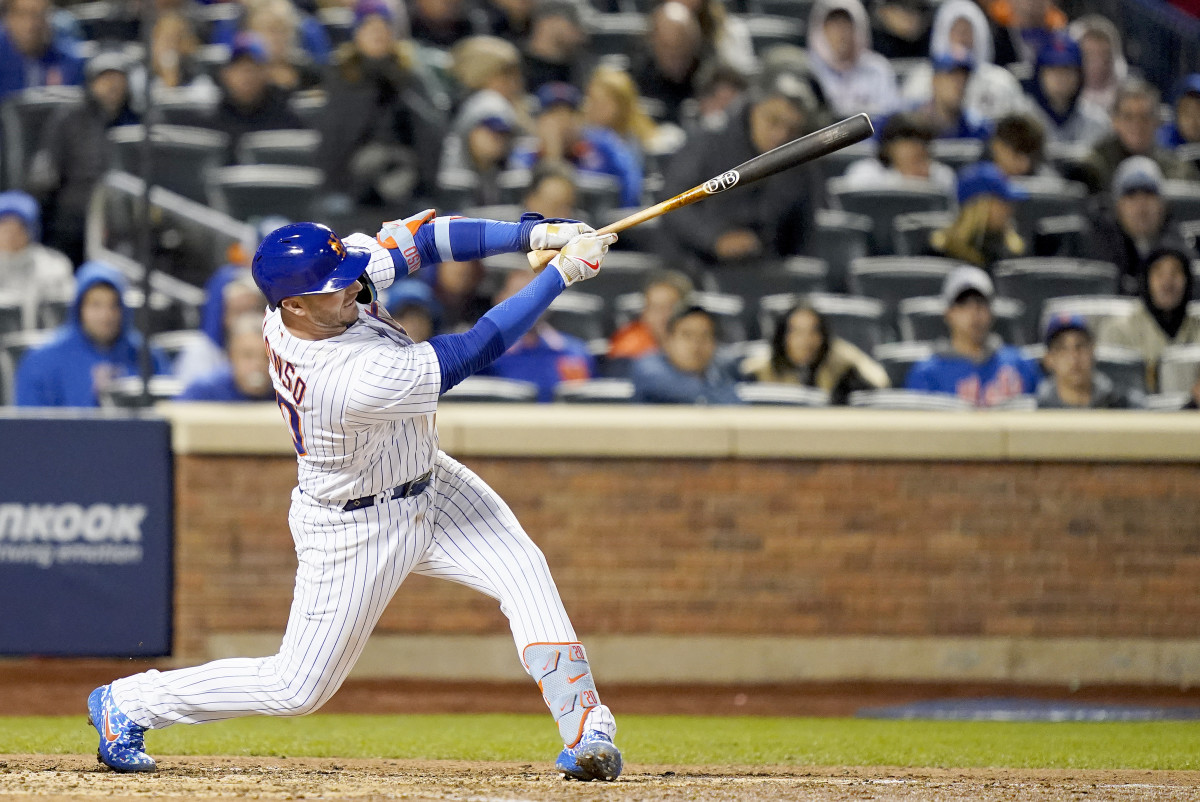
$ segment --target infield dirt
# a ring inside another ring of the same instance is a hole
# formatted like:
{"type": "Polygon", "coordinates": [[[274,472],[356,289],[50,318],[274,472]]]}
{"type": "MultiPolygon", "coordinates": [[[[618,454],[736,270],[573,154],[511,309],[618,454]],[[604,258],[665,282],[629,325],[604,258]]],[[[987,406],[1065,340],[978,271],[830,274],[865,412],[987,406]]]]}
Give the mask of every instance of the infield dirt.
{"type": "Polygon", "coordinates": [[[816,800],[820,802],[876,800],[948,801],[969,800],[1193,800],[1200,797],[1200,772],[969,769],[704,767],[631,765],[616,784],[565,782],[546,765],[424,761],[304,759],[241,757],[160,757],[160,772],[148,775],[117,775],[100,768],[90,756],[0,755],[0,799],[30,798],[71,800],[173,798],[352,799],[459,800],[463,802],[629,800],[816,800]]]}

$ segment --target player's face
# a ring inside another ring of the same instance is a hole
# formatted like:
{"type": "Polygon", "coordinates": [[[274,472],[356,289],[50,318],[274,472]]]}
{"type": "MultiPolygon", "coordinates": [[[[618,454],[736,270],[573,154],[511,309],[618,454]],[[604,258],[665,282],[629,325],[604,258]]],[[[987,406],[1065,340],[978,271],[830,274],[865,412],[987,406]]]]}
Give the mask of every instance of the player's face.
{"type": "Polygon", "coordinates": [[[79,306],[80,324],[86,336],[93,342],[102,347],[107,347],[116,341],[121,329],[122,319],[122,309],[119,296],[115,288],[107,284],[98,284],[91,287],[85,294],[79,306]]]}
{"type": "Polygon", "coordinates": [[[716,338],[712,321],[704,314],[691,314],[677,321],[664,344],[664,352],[671,363],[680,371],[693,374],[702,374],[712,362],[716,348],[716,338]]]}
{"type": "Polygon", "coordinates": [[[812,365],[816,358],[823,341],[817,318],[810,310],[798,310],[787,320],[787,331],[784,343],[787,359],[796,367],[812,365]]]}
{"type": "Polygon", "coordinates": [[[356,281],[348,287],[341,291],[296,297],[313,327],[321,331],[339,333],[357,321],[359,313],[356,297],[363,288],[361,282],[356,281]]]}
{"type": "Polygon", "coordinates": [[[1048,349],[1045,360],[1047,368],[1060,385],[1076,389],[1083,389],[1090,385],[1094,364],[1094,351],[1091,338],[1087,333],[1076,330],[1068,330],[1057,335],[1048,349]]]}
{"type": "Polygon", "coordinates": [[[945,317],[952,339],[964,339],[978,347],[982,347],[986,341],[992,327],[992,315],[989,302],[978,294],[971,294],[954,304],[947,311],[945,317]]]}
{"type": "Polygon", "coordinates": [[[1165,255],[1155,260],[1148,269],[1147,282],[1151,302],[1160,310],[1174,310],[1184,302],[1184,293],[1186,288],[1185,267],[1174,255],[1165,255]]]}

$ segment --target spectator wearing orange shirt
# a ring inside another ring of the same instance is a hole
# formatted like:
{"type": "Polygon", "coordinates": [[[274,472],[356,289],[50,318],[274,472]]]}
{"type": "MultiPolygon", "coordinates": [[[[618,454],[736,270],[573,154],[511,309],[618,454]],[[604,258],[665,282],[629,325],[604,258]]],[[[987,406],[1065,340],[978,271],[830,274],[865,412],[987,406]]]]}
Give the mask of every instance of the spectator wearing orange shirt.
{"type": "Polygon", "coordinates": [[[640,316],[615,332],[611,338],[608,355],[609,359],[635,359],[659,351],[666,332],[667,324],[674,312],[693,290],[692,282],[681,272],[670,270],[655,272],[648,280],[643,291],[644,304],[640,316]]]}

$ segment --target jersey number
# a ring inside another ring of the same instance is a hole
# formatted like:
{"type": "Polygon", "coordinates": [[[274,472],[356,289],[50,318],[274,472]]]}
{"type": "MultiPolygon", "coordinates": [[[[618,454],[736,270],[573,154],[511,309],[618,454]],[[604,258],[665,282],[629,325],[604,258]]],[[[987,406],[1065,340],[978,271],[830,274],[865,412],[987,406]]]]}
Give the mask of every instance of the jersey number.
{"type": "Polygon", "coordinates": [[[306,456],[307,452],[304,443],[300,416],[294,405],[285,399],[280,394],[276,393],[277,402],[290,429],[294,447],[299,456],[306,456]]]}

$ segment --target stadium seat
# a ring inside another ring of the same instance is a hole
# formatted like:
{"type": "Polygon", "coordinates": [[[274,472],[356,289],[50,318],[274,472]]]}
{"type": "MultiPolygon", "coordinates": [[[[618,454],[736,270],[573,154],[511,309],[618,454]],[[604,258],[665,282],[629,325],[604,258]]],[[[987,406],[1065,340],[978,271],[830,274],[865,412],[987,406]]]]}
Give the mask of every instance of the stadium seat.
{"type": "Polygon", "coordinates": [[[288,165],[310,167],[316,163],[322,135],[316,131],[304,129],[296,130],[271,130],[259,131],[246,134],[238,141],[238,159],[241,164],[280,165],[288,165]]]}
{"type": "Polygon", "coordinates": [[[753,13],[787,17],[806,21],[816,0],[746,0],[747,9],[753,13]]]}
{"type": "Polygon", "coordinates": [[[588,50],[593,53],[616,53],[632,55],[638,51],[649,29],[649,21],[646,14],[635,11],[627,11],[615,13],[590,15],[586,24],[589,36],[588,50]]]}
{"type": "Polygon", "coordinates": [[[852,392],[849,396],[849,406],[895,410],[914,410],[944,412],[949,411],[969,411],[975,408],[971,404],[954,396],[899,389],[887,389],[852,392]]]}
{"type": "MultiPolygon", "coordinates": [[[[764,296],[783,293],[802,294],[825,291],[828,266],[823,260],[806,257],[792,257],[779,262],[764,262],[720,266],[706,273],[714,289],[741,297],[748,310],[756,310],[759,299],[764,296]]],[[[757,331],[758,325],[756,320],[747,320],[747,330],[750,337],[760,336],[757,331]]]]}
{"type": "Polygon", "coordinates": [[[219,92],[214,88],[192,86],[157,88],[153,91],[153,104],[158,116],[155,121],[170,125],[197,127],[206,127],[219,102],[219,92]]]}
{"type": "Polygon", "coordinates": [[[3,141],[0,153],[3,159],[5,188],[16,188],[24,186],[25,175],[36,152],[44,124],[58,109],[82,103],[83,93],[79,87],[69,86],[57,86],[28,89],[11,96],[0,106],[0,127],[2,127],[3,141]]]}
{"type": "Polygon", "coordinates": [[[538,386],[531,382],[487,376],[470,376],[444,394],[441,401],[485,403],[489,402],[504,403],[526,403],[536,401],[538,396],[538,386]]]}
{"type": "Polygon", "coordinates": [[[806,18],[799,18],[758,14],[740,16],[748,30],[755,52],[761,55],[774,46],[781,45],[803,46],[805,38],[806,18]]]}
{"type": "Polygon", "coordinates": [[[185,329],[174,331],[167,331],[152,335],[149,339],[150,346],[163,354],[172,365],[179,355],[193,344],[208,339],[208,334],[198,329],[185,329]]]}
{"type": "Polygon", "coordinates": [[[466,207],[460,210],[464,217],[496,220],[510,222],[517,222],[524,211],[521,206],[513,204],[499,204],[495,205],[466,207]]]}
{"type": "Polygon", "coordinates": [[[1200,345],[1169,345],[1163,351],[1159,366],[1159,392],[1164,393],[1190,393],[1192,388],[1200,374],[1200,345]]]}
{"type": "Polygon", "coordinates": [[[698,291],[693,293],[686,302],[703,308],[715,318],[717,323],[717,340],[723,343],[733,343],[747,340],[748,324],[748,316],[753,314],[754,307],[746,304],[743,299],[735,295],[723,293],[698,291]]]}
{"type": "Polygon", "coordinates": [[[20,293],[16,291],[6,291],[0,290],[0,336],[24,329],[24,302],[20,293]]]}
{"type": "Polygon", "coordinates": [[[796,384],[745,382],[735,385],[735,391],[739,399],[745,404],[759,406],[786,406],[819,407],[829,406],[830,401],[829,394],[820,389],[796,384]]]}
{"type": "Polygon", "coordinates": [[[972,138],[960,139],[934,139],[930,144],[930,153],[932,158],[949,166],[957,171],[962,168],[980,161],[982,157],[984,145],[981,140],[972,138]]]}
{"type": "Polygon", "coordinates": [[[215,169],[209,172],[208,185],[210,205],[238,220],[247,221],[268,216],[281,216],[290,220],[305,220],[311,217],[312,208],[324,181],[324,173],[317,168],[282,165],[242,165],[215,169]]]}
{"type": "Polygon", "coordinates": [[[559,331],[579,338],[587,342],[605,339],[609,334],[603,297],[576,290],[568,290],[553,300],[546,313],[545,317],[550,326],[559,331]]]}
{"type": "Polygon", "coordinates": [[[877,155],[878,147],[876,142],[872,138],[832,152],[818,159],[815,163],[825,181],[834,178],[841,177],[850,165],[863,159],[873,158],[877,155]]]}
{"type": "Polygon", "coordinates": [[[15,397],[15,374],[22,358],[27,351],[49,342],[55,335],[54,330],[35,329],[21,331],[0,335],[0,406],[13,404],[15,397]]]}
{"type": "Polygon", "coordinates": [[[1019,300],[1024,306],[1023,324],[1026,343],[1040,340],[1040,324],[1044,302],[1050,298],[1081,295],[1110,295],[1117,289],[1117,267],[1111,263],[1061,258],[1026,258],[1000,261],[992,269],[998,295],[1019,300]]]}
{"type": "Polygon", "coordinates": [[[323,90],[306,90],[292,95],[288,101],[290,107],[300,118],[307,128],[317,129],[323,121],[325,110],[327,106],[327,97],[323,90]]]}
{"type": "Polygon", "coordinates": [[[143,391],[143,382],[140,376],[130,376],[115,380],[100,395],[100,406],[111,408],[138,408],[159,402],[172,400],[182,393],[185,387],[181,381],[172,376],[155,376],[150,377],[147,388],[149,398],[143,391]]]}
{"type": "Polygon", "coordinates": [[[892,388],[903,388],[909,371],[916,364],[932,356],[935,349],[933,344],[929,342],[901,342],[897,343],[888,343],[877,346],[872,353],[873,358],[884,368],[888,375],[892,388]]]}
{"type": "MultiPolygon", "coordinates": [[[[655,269],[661,266],[661,259],[655,255],[633,252],[610,251],[606,257],[601,275],[597,280],[588,282],[587,292],[604,298],[606,306],[617,325],[621,325],[617,304],[617,298],[634,293],[640,299],[647,279],[655,269]]],[[[639,300],[638,313],[641,308],[639,300]]]]}
{"type": "Polygon", "coordinates": [[[1033,256],[1077,258],[1084,254],[1086,241],[1090,231],[1090,226],[1085,216],[1078,214],[1071,214],[1042,218],[1036,222],[1032,246],[1033,256]]]}
{"type": "Polygon", "coordinates": [[[331,45],[335,48],[353,38],[355,18],[351,7],[333,5],[335,6],[318,7],[316,16],[330,40],[331,45]]]}
{"type": "Polygon", "coordinates": [[[83,40],[90,42],[124,42],[135,41],[139,34],[138,15],[137,8],[127,3],[120,3],[109,0],[91,0],[93,1],[70,5],[70,13],[80,28],[83,40]]]}
{"type": "Polygon", "coordinates": [[[884,305],[877,299],[864,297],[821,293],[811,293],[807,295],[784,294],[767,296],[761,299],[759,306],[760,331],[764,332],[764,338],[769,338],[784,315],[795,305],[802,302],[806,303],[825,318],[833,335],[849,341],[870,354],[883,340],[883,327],[884,305]]]}
{"type": "Polygon", "coordinates": [[[1117,388],[1128,393],[1144,394],[1146,390],[1146,367],[1141,353],[1134,349],[1117,346],[1099,344],[1094,347],[1096,369],[1108,376],[1117,388]]]}
{"type": "Polygon", "coordinates": [[[1068,142],[1048,142],[1045,151],[1045,158],[1065,179],[1073,181],[1079,181],[1088,174],[1089,170],[1087,166],[1092,150],[1092,146],[1086,143],[1068,142]]]}
{"type": "Polygon", "coordinates": [[[1096,335],[1101,326],[1110,319],[1126,317],[1134,311],[1140,303],[1138,298],[1123,296],[1077,295],[1048,298],[1044,303],[1039,323],[1037,341],[1041,341],[1048,322],[1053,317],[1061,314],[1082,316],[1087,322],[1096,335]]]}
{"type": "Polygon", "coordinates": [[[873,224],[872,219],[864,215],[852,214],[839,210],[822,210],[816,212],[816,227],[813,239],[808,248],[810,255],[823,259],[828,265],[827,289],[831,292],[842,293],[848,291],[848,269],[853,260],[870,254],[870,240],[873,224]]]}
{"type": "MultiPolygon", "coordinates": [[[[939,295],[904,299],[900,301],[897,308],[898,328],[901,340],[907,342],[929,342],[949,337],[949,333],[944,321],[945,303],[939,295]]],[[[993,329],[1006,344],[1021,345],[1027,341],[1023,325],[1024,305],[1011,298],[997,297],[992,301],[993,329]]]]}
{"type": "MultiPolygon", "coordinates": [[[[436,191],[439,210],[443,212],[461,213],[465,208],[478,205],[476,199],[479,188],[479,177],[475,172],[465,169],[448,169],[439,171],[436,191]]],[[[519,204],[519,200],[506,201],[504,205],[515,206],[519,204]]]]}
{"type": "Polygon", "coordinates": [[[914,180],[901,185],[869,189],[851,187],[845,183],[845,179],[833,178],[828,181],[827,186],[830,202],[836,207],[848,212],[865,215],[872,220],[872,248],[877,255],[890,252],[892,239],[892,221],[899,215],[916,212],[946,211],[949,207],[949,199],[943,190],[928,182],[914,180]]]}
{"type": "Polygon", "coordinates": [[[1169,217],[1178,222],[1187,222],[1200,220],[1200,181],[1168,180],[1164,182],[1164,190],[1163,194],[1169,210],[1169,217]]]}
{"type": "Polygon", "coordinates": [[[1162,393],[1146,395],[1143,400],[1143,408],[1148,411],[1159,412],[1172,412],[1182,410],[1187,403],[1192,400],[1190,393],[1162,393]]]}
{"type": "MultiPolygon", "coordinates": [[[[206,178],[209,172],[223,163],[228,145],[228,136],[222,132],[183,126],[157,125],[152,128],[151,147],[152,155],[151,178],[153,185],[164,187],[191,200],[203,203],[207,202],[206,178]]],[[[114,127],[109,130],[109,139],[114,145],[114,167],[135,175],[141,175],[141,145],[145,138],[145,127],[140,125],[114,127]]]]}
{"type": "Polygon", "coordinates": [[[946,276],[961,263],[938,257],[918,257],[885,256],[857,258],[851,264],[849,272],[850,290],[855,294],[878,299],[885,304],[884,324],[892,333],[897,331],[897,311],[900,300],[908,298],[940,294],[946,276]]]}
{"type": "Polygon", "coordinates": [[[1014,215],[1017,228],[1022,237],[1031,243],[1036,233],[1037,222],[1045,218],[1067,215],[1084,214],[1086,210],[1087,189],[1082,183],[1051,177],[1024,177],[1013,179],[1012,184],[1029,194],[1027,198],[1014,204],[1014,215]]]}
{"type": "Polygon", "coordinates": [[[634,397],[634,387],[631,381],[614,378],[599,378],[586,380],[566,381],[559,383],[554,389],[554,399],[559,402],[592,404],[605,403],[629,403],[634,397]]]}
{"type": "Polygon", "coordinates": [[[950,226],[954,221],[954,215],[948,212],[916,212],[897,216],[893,222],[893,246],[896,253],[902,256],[920,256],[929,252],[931,236],[933,232],[950,226]]]}

